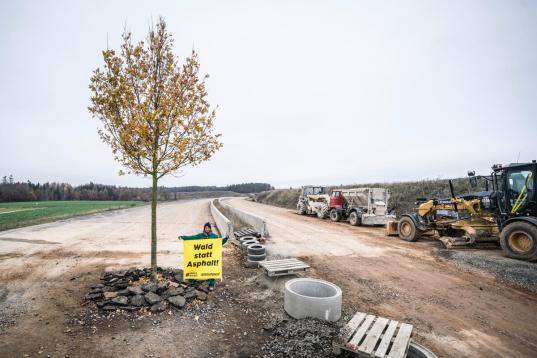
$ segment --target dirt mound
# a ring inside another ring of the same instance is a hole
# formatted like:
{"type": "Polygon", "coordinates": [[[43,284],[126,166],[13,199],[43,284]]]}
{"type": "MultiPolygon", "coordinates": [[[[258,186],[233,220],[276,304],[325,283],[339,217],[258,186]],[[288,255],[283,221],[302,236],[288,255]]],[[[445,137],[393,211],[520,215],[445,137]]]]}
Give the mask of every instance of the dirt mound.
{"type": "Polygon", "coordinates": [[[256,201],[262,203],[290,209],[295,209],[297,204],[298,198],[300,195],[300,190],[294,189],[289,190],[285,189],[286,190],[278,190],[268,191],[262,192],[256,195],[256,201]]]}

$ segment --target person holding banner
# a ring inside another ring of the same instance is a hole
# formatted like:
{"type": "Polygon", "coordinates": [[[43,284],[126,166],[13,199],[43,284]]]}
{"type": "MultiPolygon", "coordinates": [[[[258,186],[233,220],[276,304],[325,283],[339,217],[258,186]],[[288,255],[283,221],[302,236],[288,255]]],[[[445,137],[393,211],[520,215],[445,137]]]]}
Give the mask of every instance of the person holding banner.
{"type": "MultiPolygon", "coordinates": [[[[218,236],[212,232],[212,227],[209,221],[204,226],[202,232],[198,234],[189,236],[179,236],[179,239],[185,240],[199,240],[214,239],[218,239],[218,236]]],[[[209,290],[214,290],[216,284],[216,280],[214,279],[209,279],[208,282],[209,290]]],[[[222,239],[222,245],[226,243],[228,239],[227,237],[223,238],[222,239]]]]}

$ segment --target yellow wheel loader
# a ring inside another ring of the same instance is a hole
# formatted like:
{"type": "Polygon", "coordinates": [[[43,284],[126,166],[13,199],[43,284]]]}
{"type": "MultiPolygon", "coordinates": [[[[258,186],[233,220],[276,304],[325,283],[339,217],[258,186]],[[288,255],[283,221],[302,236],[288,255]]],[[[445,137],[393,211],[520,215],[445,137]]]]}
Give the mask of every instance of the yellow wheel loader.
{"type": "MultiPolygon", "coordinates": [[[[478,177],[485,179],[486,191],[472,193],[462,196],[454,196],[453,185],[449,181],[451,198],[445,199],[417,199],[417,212],[403,215],[399,221],[387,224],[388,234],[397,224],[397,234],[404,241],[416,241],[423,235],[437,235],[447,248],[475,245],[481,243],[499,243],[504,252],[511,258],[537,262],[537,163],[534,159],[531,163],[518,163],[505,166],[493,165],[491,175],[478,177]],[[492,190],[488,191],[490,182],[492,190]]],[[[470,185],[475,188],[478,180],[474,172],[469,172],[470,185]]]]}

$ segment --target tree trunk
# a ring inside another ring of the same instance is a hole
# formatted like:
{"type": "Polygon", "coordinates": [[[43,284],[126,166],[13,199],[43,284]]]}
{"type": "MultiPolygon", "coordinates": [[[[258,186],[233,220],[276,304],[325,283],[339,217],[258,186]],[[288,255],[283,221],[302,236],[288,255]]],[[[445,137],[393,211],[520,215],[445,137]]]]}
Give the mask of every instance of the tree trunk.
{"type": "Polygon", "coordinates": [[[152,175],[152,191],[151,214],[151,276],[154,281],[157,277],[157,227],[156,220],[157,198],[157,185],[158,181],[156,173],[152,175]]]}

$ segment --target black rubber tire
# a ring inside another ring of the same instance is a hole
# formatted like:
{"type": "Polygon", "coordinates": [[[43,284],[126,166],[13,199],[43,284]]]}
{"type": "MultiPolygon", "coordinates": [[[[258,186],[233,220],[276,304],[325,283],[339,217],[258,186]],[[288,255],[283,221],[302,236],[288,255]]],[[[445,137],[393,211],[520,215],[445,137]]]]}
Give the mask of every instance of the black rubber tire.
{"type": "Polygon", "coordinates": [[[245,265],[245,267],[250,268],[257,268],[259,267],[259,263],[263,261],[254,261],[247,259],[245,265]]]}
{"type": "Polygon", "coordinates": [[[251,240],[252,241],[247,241],[243,242],[242,247],[241,245],[241,250],[246,253],[247,253],[248,248],[250,245],[259,244],[259,243],[256,239],[255,241],[251,240]]]}
{"type": "Polygon", "coordinates": [[[249,261],[262,261],[266,259],[266,254],[254,255],[248,254],[248,257],[247,257],[249,261]]]}
{"type": "Polygon", "coordinates": [[[356,211],[352,211],[349,215],[349,223],[354,226],[361,226],[361,219],[357,212],[356,211]]]}
{"type": "Polygon", "coordinates": [[[500,244],[504,252],[510,257],[516,259],[528,261],[537,261],[537,226],[527,222],[520,221],[516,221],[509,224],[502,230],[500,237],[500,244]]]}
{"type": "Polygon", "coordinates": [[[253,244],[255,245],[250,245],[248,248],[248,255],[257,255],[266,254],[266,249],[264,245],[258,244],[253,244]]]}
{"type": "Polygon", "coordinates": [[[318,218],[323,219],[327,218],[329,210],[329,208],[327,204],[323,204],[319,209],[317,212],[317,214],[318,218]]]}
{"type": "Polygon", "coordinates": [[[306,211],[306,206],[301,200],[297,205],[297,213],[301,215],[306,215],[307,209],[306,211]]]}
{"type": "Polygon", "coordinates": [[[417,229],[415,222],[411,218],[407,216],[403,216],[399,221],[397,229],[399,238],[405,241],[412,242],[418,241],[421,236],[422,232],[418,227],[417,229]]]}
{"type": "Polygon", "coordinates": [[[330,212],[330,217],[331,221],[336,222],[340,221],[341,217],[341,214],[336,209],[332,209],[330,212]]]}
{"type": "Polygon", "coordinates": [[[257,240],[257,238],[253,236],[244,236],[240,238],[239,239],[241,246],[244,241],[254,240],[257,240]]]}

